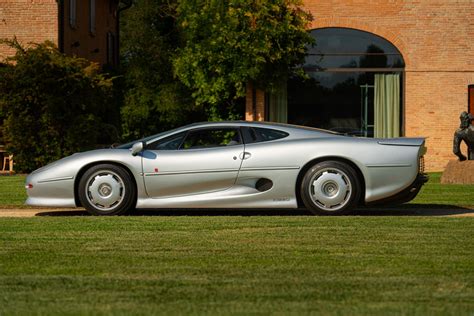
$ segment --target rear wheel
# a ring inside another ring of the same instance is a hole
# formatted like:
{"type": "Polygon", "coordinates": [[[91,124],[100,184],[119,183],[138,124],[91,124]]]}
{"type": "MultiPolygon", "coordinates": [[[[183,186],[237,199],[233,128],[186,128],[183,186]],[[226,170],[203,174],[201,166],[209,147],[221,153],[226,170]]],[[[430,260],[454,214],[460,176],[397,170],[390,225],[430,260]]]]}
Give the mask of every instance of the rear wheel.
{"type": "Polygon", "coordinates": [[[86,209],[90,213],[94,215],[120,215],[134,208],[136,201],[136,188],[129,174],[122,168],[118,166],[110,164],[101,164],[92,167],[86,171],[80,180],[78,193],[81,203],[86,209]]]}
{"type": "Polygon", "coordinates": [[[307,171],[302,181],[300,190],[302,199],[305,205],[313,214],[322,215],[340,215],[347,214],[356,204],[360,196],[360,183],[356,173],[353,168],[345,163],[337,161],[325,161],[316,164],[307,171]]]}

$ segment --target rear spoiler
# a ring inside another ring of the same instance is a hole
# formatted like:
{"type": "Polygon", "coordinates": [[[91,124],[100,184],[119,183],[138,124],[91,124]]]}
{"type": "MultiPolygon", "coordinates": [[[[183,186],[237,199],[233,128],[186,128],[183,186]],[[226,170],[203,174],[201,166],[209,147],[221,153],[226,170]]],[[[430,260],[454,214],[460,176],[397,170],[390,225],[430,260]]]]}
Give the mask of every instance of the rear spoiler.
{"type": "Polygon", "coordinates": [[[426,138],[389,138],[387,139],[381,139],[377,140],[377,143],[381,145],[398,146],[416,146],[418,147],[424,145],[425,139],[426,138]]]}

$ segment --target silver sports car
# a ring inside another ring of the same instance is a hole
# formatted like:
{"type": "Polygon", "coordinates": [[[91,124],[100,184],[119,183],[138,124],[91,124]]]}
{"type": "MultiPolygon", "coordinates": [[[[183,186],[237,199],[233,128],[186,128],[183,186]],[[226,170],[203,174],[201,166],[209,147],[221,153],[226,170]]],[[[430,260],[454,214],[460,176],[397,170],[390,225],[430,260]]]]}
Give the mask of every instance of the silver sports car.
{"type": "Polygon", "coordinates": [[[316,214],[327,215],[345,214],[358,205],[380,202],[403,203],[414,198],[427,178],[423,171],[423,156],[426,151],[423,138],[407,138],[377,139],[353,137],[318,129],[282,124],[237,121],[233,122],[210,122],[193,124],[149,137],[114,148],[96,150],[74,154],[36,170],[27,177],[26,186],[28,197],[26,204],[40,206],[83,207],[95,215],[118,215],[134,209],[167,208],[286,208],[305,207],[316,214]]]}

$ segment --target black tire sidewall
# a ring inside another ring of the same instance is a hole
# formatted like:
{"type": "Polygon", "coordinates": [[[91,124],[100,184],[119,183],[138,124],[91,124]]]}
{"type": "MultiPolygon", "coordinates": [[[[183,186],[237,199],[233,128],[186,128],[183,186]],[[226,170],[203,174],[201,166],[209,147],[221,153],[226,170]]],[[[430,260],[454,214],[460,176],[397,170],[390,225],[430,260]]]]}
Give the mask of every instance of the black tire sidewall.
{"type": "Polygon", "coordinates": [[[308,210],[316,215],[343,215],[348,214],[359,201],[361,192],[360,185],[357,174],[351,166],[343,162],[337,161],[324,161],[315,164],[307,170],[302,180],[300,190],[301,199],[308,210]],[[314,174],[324,168],[331,168],[338,169],[346,174],[349,179],[352,188],[351,195],[346,205],[341,209],[334,211],[329,211],[319,208],[312,200],[309,192],[310,182],[314,174]]]}
{"type": "Polygon", "coordinates": [[[91,167],[83,174],[79,182],[78,189],[78,196],[82,206],[90,213],[94,215],[110,216],[111,215],[122,215],[134,208],[136,204],[136,187],[133,182],[129,173],[121,167],[111,164],[100,164],[91,167]],[[107,211],[102,211],[91,204],[86,196],[86,188],[89,177],[94,173],[101,170],[114,172],[120,176],[123,181],[125,188],[125,195],[122,202],[114,209],[107,211]]]}

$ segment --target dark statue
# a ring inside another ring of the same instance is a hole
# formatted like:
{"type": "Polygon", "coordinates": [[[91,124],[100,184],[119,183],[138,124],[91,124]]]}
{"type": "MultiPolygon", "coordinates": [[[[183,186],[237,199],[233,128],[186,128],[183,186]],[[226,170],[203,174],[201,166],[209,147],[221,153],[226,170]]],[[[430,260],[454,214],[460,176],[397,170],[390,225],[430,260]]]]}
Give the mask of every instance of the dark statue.
{"type": "Polygon", "coordinates": [[[469,160],[474,160],[474,127],[471,123],[474,119],[473,115],[464,111],[461,113],[460,118],[461,123],[459,129],[457,129],[454,135],[453,146],[453,150],[454,154],[458,156],[460,161],[469,160]],[[464,156],[461,152],[460,145],[463,140],[465,142],[468,148],[468,157],[464,156]]]}

